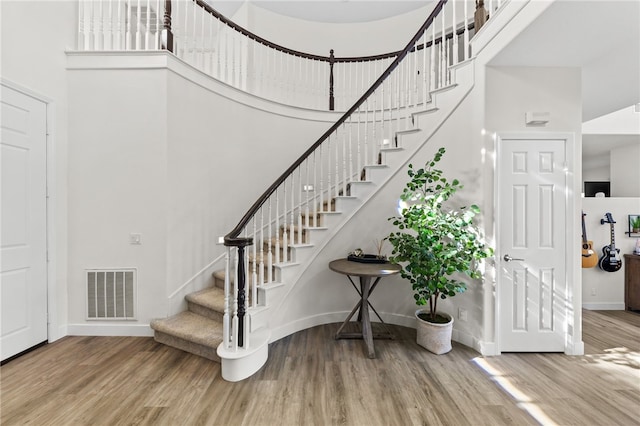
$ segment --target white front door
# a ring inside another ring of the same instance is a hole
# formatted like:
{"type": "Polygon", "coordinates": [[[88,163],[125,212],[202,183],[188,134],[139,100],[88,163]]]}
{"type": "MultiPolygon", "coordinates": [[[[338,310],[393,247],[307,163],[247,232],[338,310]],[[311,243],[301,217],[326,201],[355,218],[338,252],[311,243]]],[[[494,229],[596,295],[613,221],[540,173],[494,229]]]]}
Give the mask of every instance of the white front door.
{"type": "Polygon", "coordinates": [[[566,140],[500,138],[499,142],[498,169],[498,203],[499,255],[498,262],[499,272],[498,291],[499,351],[504,352],[561,352],[565,350],[567,305],[566,234],[566,193],[567,185],[565,169],[566,140]]]}
{"type": "Polygon", "coordinates": [[[11,88],[1,85],[0,100],[0,118],[1,218],[0,243],[0,289],[1,323],[0,352],[2,361],[47,340],[47,298],[46,217],[46,104],[11,88]]]}

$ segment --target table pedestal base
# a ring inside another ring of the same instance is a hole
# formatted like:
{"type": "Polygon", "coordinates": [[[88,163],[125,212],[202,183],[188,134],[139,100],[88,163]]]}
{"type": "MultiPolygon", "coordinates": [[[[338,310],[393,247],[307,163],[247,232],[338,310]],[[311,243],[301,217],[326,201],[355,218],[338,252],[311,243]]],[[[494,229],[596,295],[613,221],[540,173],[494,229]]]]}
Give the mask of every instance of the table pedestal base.
{"type": "Polygon", "coordinates": [[[369,358],[375,358],[375,353],[373,341],[374,338],[394,339],[394,335],[389,332],[383,333],[373,333],[370,320],[369,311],[370,306],[383,325],[385,324],[368,300],[369,296],[380,280],[379,276],[371,286],[371,278],[366,276],[360,276],[360,292],[361,299],[354,307],[349,315],[336,332],[335,339],[363,339],[366,347],[367,354],[369,358]],[[361,325],[361,332],[342,332],[356,312],[358,310],[358,321],[361,325]]]}

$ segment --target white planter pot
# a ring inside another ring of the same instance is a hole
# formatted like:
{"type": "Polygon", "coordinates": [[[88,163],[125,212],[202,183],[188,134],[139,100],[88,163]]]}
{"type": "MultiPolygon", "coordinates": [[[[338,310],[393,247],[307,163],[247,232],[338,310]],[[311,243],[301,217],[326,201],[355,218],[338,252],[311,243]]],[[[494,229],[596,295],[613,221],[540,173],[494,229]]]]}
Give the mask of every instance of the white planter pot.
{"type": "Polygon", "coordinates": [[[418,317],[418,314],[423,313],[427,313],[429,312],[421,309],[415,312],[417,323],[416,329],[417,333],[417,343],[434,354],[444,354],[452,350],[451,342],[453,319],[450,315],[443,313],[438,313],[441,315],[449,318],[451,320],[447,323],[441,324],[428,322],[423,320],[418,317]]]}

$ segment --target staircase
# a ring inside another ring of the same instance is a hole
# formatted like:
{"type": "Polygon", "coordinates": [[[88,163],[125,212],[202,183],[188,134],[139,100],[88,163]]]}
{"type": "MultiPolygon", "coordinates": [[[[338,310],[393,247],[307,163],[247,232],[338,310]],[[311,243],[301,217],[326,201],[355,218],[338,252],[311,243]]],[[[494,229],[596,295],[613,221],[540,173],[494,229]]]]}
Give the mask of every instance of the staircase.
{"type": "MultiPolygon", "coordinates": [[[[468,60],[451,67],[451,84],[430,92],[430,101],[406,110],[406,118],[395,132],[391,145],[381,148],[375,164],[365,165],[359,174],[359,179],[346,185],[347,191],[322,202],[316,214],[300,212],[301,223],[280,225],[279,237],[265,238],[263,256],[253,254],[252,246],[248,247],[247,275],[255,274],[268,284],[258,285],[255,294],[248,290],[248,302],[247,323],[251,351],[238,351],[225,348],[223,344],[223,322],[225,307],[225,269],[214,272],[214,286],[185,296],[188,310],[168,318],[154,320],[150,325],[155,331],[155,341],[222,363],[222,375],[226,380],[235,381],[244,379],[257,371],[266,362],[271,334],[269,326],[271,309],[280,309],[283,301],[307,268],[312,264],[322,249],[357,212],[364,207],[368,200],[396,174],[404,171],[407,163],[428,141],[441,125],[461,103],[473,87],[473,60],[468,60]],[[271,252],[273,282],[268,282],[269,271],[264,257],[271,252]],[[284,240],[293,229],[296,244],[287,244],[284,240]],[[276,262],[276,251],[280,252],[278,259],[283,259],[286,251],[286,261],[276,262]],[[255,296],[257,306],[251,307],[255,296]],[[261,275],[259,265],[265,265],[261,275]]],[[[234,286],[233,276],[230,277],[228,285],[234,286]]]]}

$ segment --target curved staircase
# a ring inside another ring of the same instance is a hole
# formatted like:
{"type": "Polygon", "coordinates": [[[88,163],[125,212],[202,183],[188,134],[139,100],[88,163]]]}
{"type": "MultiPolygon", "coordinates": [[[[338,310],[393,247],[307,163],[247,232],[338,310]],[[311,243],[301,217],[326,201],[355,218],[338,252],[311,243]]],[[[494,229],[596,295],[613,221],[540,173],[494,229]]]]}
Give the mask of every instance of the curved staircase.
{"type": "MultiPolygon", "coordinates": [[[[304,272],[312,263],[321,249],[380,188],[404,167],[414,154],[419,151],[473,88],[473,60],[468,60],[451,67],[451,84],[430,92],[430,101],[407,109],[401,130],[394,131],[393,144],[381,148],[377,158],[377,164],[364,165],[357,180],[344,185],[347,191],[322,202],[316,214],[300,212],[300,223],[280,225],[280,236],[267,239],[262,243],[264,256],[271,252],[273,264],[271,270],[273,281],[269,282],[267,264],[259,255],[248,254],[247,273],[259,276],[264,284],[257,286],[255,294],[248,290],[249,308],[247,312],[249,350],[227,349],[223,343],[223,320],[225,312],[225,269],[214,272],[214,286],[185,296],[188,310],[168,318],[154,320],[151,324],[157,341],[200,356],[222,363],[222,375],[226,380],[235,381],[244,379],[257,371],[266,362],[271,334],[269,326],[270,309],[278,308],[304,272]],[[294,244],[284,244],[288,232],[295,232],[294,244]],[[276,262],[275,250],[280,250],[280,260],[287,251],[287,261],[276,262]],[[256,306],[252,307],[253,297],[257,297],[256,306]],[[259,271],[261,264],[265,265],[263,271],[259,271]]],[[[231,275],[229,283],[232,287],[235,281],[231,275]]]]}

